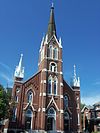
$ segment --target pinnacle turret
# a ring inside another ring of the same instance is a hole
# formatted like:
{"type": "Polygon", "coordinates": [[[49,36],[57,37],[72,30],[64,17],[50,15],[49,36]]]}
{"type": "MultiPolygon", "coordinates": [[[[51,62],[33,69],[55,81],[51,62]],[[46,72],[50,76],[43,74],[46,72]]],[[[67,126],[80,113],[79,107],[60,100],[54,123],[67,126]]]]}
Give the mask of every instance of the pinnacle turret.
{"type": "Polygon", "coordinates": [[[77,79],[76,72],[76,66],[74,64],[74,72],[73,81],[73,85],[71,86],[76,87],[80,87],[80,78],[78,77],[77,79]]]}
{"type": "Polygon", "coordinates": [[[22,63],[23,55],[22,53],[20,59],[18,66],[17,65],[15,71],[14,75],[15,79],[20,80],[22,80],[24,77],[24,67],[22,67],[22,63]]]}

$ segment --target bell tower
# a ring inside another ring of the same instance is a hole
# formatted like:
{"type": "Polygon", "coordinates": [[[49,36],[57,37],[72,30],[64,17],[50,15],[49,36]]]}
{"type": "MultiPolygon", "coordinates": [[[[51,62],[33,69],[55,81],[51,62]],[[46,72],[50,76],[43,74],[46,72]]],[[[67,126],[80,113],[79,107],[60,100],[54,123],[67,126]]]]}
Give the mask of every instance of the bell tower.
{"type": "Polygon", "coordinates": [[[61,39],[62,38],[58,39],[56,31],[56,27],[54,15],[54,8],[52,4],[50,12],[50,17],[48,25],[48,29],[46,34],[43,38],[41,44],[39,54],[39,61],[38,68],[39,66],[39,71],[41,71],[41,79],[40,94],[41,98],[39,104],[40,102],[41,114],[41,129],[52,130],[59,130],[63,131],[63,81],[62,62],[62,48],[61,39]],[[43,127],[44,124],[42,123],[44,120],[46,127],[43,127]],[[51,111],[51,115],[50,113],[51,111]]]}

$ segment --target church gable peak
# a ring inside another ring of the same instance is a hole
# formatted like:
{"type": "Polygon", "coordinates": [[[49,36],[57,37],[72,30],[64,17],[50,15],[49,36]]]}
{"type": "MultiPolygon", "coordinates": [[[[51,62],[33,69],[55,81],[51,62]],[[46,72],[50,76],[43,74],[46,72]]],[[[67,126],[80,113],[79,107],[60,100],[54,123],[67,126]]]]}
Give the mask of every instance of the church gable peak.
{"type": "Polygon", "coordinates": [[[57,44],[59,47],[60,48],[62,48],[62,44],[61,39],[60,37],[59,41],[55,35],[53,35],[48,42],[48,44],[52,42],[52,46],[53,45],[57,44]]]}
{"type": "Polygon", "coordinates": [[[54,106],[59,112],[59,109],[53,97],[52,95],[52,97],[48,105],[47,104],[47,109],[52,106],[54,106]]]}

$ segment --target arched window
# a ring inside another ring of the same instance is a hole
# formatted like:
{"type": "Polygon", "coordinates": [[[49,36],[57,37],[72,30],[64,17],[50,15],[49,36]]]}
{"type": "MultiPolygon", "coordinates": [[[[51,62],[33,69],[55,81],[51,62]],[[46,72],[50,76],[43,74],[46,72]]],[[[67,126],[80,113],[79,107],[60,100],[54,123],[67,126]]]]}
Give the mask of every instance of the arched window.
{"type": "Polygon", "coordinates": [[[57,78],[55,78],[54,81],[54,94],[57,95],[57,78]]]}
{"type": "Polygon", "coordinates": [[[18,102],[18,96],[15,96],[15,101],[18,102]]]}
{"type": "Polygon", "coordinates": [[[53,52],[53,48],[50,44],[49,51],[49,57],[52,58],[53,52]]]}
{"type": "Polygon", "coordinates": [[[69,116],[68,112],[65,112],[64,115],[64,119],[65,119],[69,120],[69,116]]]}
{"type": "Polygon", "coordinates": [[[33,95],[32,91],[29,91],[28,94],[27,98],[27,102],[30,103],[33,101],[33,95]]]}
{"type": "Polygon", "coordinates": [[[26,114],[27,117],[32,117],[32,113],[33,114],[31,109],[27,109],[26,114]]]}
{"type": "Polygon", "coordinates": [[[17,112],[17,108],[15,106],[13,109],[13,115],[12,120],[15,121],[16,119],[17,112]]]}
{"type": "Polygon", "coordinates": [[[25,113],[25,127],[27,130],[32,129],[32,121],[33,113],[31,109],[32,108],[28,108],[25,113]]]}
{"type": "Polygon", "coordinates": [[[68,112],[64,112],[64,128],[65,132],[70,131],[70,117],[68,112]]]}
{"type": "Polygon", "coordinates": [[[52,78],[51,76],[48,80],[48,94],[52,94],[52,78]]]}
{"type": "Polygon", "coordinates": [[[58,48],[54,48],[54,52],[53,55],[54,59],[58,59],[58,48]]]}
{"type": "Polygon", "coordinates": [[[56,115],[56,112],[54,108],[52,106],[48,111],[48,116],[52,116],[52,117],[56,115]]]}
{"type": "Polygon", "coordinates": [[[50,70],[53,72],[57,72],[57,65],[54,63],[50,63],[50,70]]]}
{"type": "Polygon", "coordinates": [[[52,107],[48,110],[47,115],[47,130],[51,130],[49,131],[53,130],[51,131],[56,131],[56,112],[54,108],[52,107]]]}
{"type": "Polygon", "coordinates": [[[66,94],[64,97],[64,108],[68,107],[68,96],[66,94]]]}

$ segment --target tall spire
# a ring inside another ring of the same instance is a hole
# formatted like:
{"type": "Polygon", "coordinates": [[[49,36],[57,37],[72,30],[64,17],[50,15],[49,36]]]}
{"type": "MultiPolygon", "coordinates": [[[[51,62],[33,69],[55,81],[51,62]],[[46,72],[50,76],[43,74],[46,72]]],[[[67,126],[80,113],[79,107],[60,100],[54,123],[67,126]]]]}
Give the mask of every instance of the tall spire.
{"type": "Polygon", "coordinates": [[[22,63],[23,55],[22,53],[20,59],[18,66],[17,65],[15,71],[14,75],[15,79],[17,79],[18,81],[18,79],[22,80],[24,77],[24,67],[22,67],[22,63]]]}
{"type": "Polygon", "coordinates": [[[47,35],[48,33],[48,39],[49,39],[54,35],[56,35],[56,28],[54,14],[54,4],[52,3],[50,14],[50,17],[48,26],[48,30],[47,35]]]}

